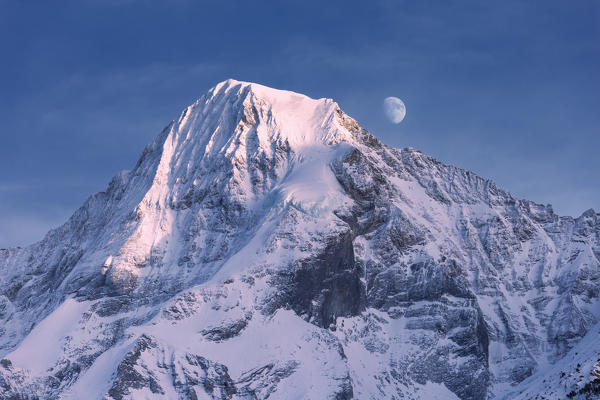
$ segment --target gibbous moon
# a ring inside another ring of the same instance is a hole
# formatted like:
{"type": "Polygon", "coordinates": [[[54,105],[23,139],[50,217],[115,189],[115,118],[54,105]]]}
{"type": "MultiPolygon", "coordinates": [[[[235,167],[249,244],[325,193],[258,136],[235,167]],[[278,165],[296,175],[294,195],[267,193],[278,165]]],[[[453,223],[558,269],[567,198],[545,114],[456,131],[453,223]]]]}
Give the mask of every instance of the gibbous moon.
{"type": "Polygon", "coordinates": [[[397,124],[401,122],[404,118],[406,114],[406,108],[404,103],[399,98],[395,97],[386,97],[383,103],[384,111],[389,120],[393,123],[397,124]]]}

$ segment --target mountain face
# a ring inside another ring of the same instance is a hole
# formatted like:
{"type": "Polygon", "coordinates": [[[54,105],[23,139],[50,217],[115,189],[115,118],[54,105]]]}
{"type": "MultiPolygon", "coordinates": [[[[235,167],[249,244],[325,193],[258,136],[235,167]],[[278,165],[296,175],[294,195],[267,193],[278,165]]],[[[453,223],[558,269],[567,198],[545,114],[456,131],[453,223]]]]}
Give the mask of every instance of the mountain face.
{"type": "Polygon", "coordinates": [[[596,398],[600,392],[600,215],[590,209],[578,218],[556,216],[550,207],[521,200],[470,172],[443,164],[415,150],[386,147],[329,99],[314,100],[298,94],[231,80],[218,84],[167,126],[145,150],[132,171],[117,173],[105,191],[92,196],[66,223],[29,248],[0,249],[0,399],[472,399],[533,398],[596,398]]]}

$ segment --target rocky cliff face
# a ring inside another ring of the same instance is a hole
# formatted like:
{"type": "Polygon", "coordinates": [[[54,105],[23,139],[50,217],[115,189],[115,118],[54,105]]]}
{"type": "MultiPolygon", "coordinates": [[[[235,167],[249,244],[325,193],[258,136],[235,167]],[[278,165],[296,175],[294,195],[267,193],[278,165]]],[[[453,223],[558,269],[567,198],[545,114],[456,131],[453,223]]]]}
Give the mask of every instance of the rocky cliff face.
{"type": "MultiPolygon", "coordinates": [[[[578,218],[556,216],[550,207],[520,200],[470,172],[441,163],[413,149],[396,150],[383,145],[329,99],[313,100],[301,95],[231,80],[218,84],[176,119],[145,149],[134,170],[116,175],[105,192],[93,195],[65,224],[31,247],[0,250],[0,399],[56,398],[309,399],[529,398],[537,376],[547,376],[561,365],[571,370],[576,357],[591,370],[600,350],[589,350],[598,334],[600,282],[600,216],[591,209],[578,218]],[[575,351],[583,343],[591,343],[586,352],[575,351]]],[[[545,389],[549,397],[578,390],[595,377],[565,381],[545,389]]]]}

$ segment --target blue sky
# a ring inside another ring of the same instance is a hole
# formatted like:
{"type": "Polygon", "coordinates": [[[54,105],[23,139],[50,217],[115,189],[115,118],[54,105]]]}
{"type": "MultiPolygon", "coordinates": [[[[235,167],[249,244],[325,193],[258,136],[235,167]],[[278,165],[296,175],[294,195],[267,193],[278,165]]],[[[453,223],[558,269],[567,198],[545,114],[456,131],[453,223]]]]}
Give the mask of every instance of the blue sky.
{"type": "Polygon", "coordinates": [[[28,244],[41,238],[48,229],[60,225],[91,193],[102,190],[117,171],[132,168],[144,146],[182,109],[216,83],[230,77],[321,97],[333,97],[343,109],[387,144],[396,147],[415,147],[442,160],[492,179],[518,197],[551,204],[560,215],[578,215],[590,207],[600,210],[600,2],[592,1],[360,1],[174,1],[86,0],[53,2],[0,0],[0,209],[0,247],[28,244]],[[407,118],[395,126],[385,119],[381,103],[386,96],[399,96],[407,105],[407,118]]]}

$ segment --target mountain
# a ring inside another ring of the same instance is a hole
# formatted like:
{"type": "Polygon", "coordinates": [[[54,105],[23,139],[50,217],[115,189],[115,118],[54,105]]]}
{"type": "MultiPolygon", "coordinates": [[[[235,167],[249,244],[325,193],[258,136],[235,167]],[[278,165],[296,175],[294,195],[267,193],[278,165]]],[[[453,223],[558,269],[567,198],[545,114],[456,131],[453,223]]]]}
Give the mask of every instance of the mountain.
{"type": "Polygon", "coordinates": [[[554,398],[593,398],[600,390],[600,214],[590,210],[577,218],[556,216],[551,207],[521,200],[471,172],[443,164],[415,149],[395,149],[384,145],[329,99],[315,99],[250,83],[229,80],[218,84],[169,124],[143,152],[133,170],[115,175],[105,191],[91,196],[66,223],[29,247],[0,250],[0,399],[353,399],[451,399],[554,398]]]}

